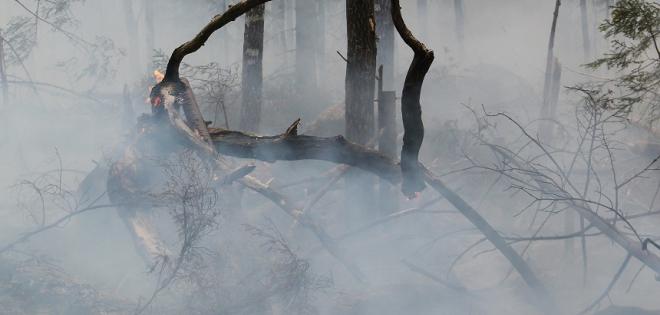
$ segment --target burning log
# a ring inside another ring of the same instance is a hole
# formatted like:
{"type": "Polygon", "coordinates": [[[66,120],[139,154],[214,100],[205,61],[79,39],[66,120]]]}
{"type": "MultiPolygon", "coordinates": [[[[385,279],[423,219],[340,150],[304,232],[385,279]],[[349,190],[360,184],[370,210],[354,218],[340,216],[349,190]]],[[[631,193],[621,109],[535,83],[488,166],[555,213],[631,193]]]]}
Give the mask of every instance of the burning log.
{"type": "MultiPolygon", "coordinates": [[[[256,6],[269,0],[245,0],[233,6],[223,14],[217,16],[192,40],[175,49],[169,61],[164,80],[153,89],[151,101],[154,108],[154,118],[144,122],[153,124],[143,129],[153,128],[158,137],[167,137],[199,152],[217,164],[218,168],[225,171],[230,168],[227,162],[218,157],[217,153],[233,156],[267,161],[316,159],[345,164],[369,171],[395,184],[403,182],[403,190],[406,195],[414,194],[424,188],[424,180],[451,203],[491,241],[495,246],[512,264],[527,283],[534,289],[540,299],[549,299],[549,295],[526,263],[479,213],[419,163],[417,156],[423,140],[423,129],[419,98],[424,77],[433,59],[433,53],[415,39],[405,26],[401,17],[398,1],[393,5],[392,13],[400,33],[415,53],[404,87],[402,108],[405,132],[401,163],[367,147],[352,143],[339,136],[327,138],[297,135],[298,120],[282,134],[274,136],[254,136],[235,131],[216,129],[209,130],[202,119],[185,122],[178,114],[178,106],[197,107],[193,97],[184,95],[189,88],[179,77],[179,66],[185,56],[198,50],[214,31],[256,6]]],[[[238,180],[241,184],[262,194],[316,235],[322,245],[348,269],[357,279],[363,279],[361,272],[338,246],[325,230],[299,211],[285,196],[253,178],[248,176],[238,180]]]]}

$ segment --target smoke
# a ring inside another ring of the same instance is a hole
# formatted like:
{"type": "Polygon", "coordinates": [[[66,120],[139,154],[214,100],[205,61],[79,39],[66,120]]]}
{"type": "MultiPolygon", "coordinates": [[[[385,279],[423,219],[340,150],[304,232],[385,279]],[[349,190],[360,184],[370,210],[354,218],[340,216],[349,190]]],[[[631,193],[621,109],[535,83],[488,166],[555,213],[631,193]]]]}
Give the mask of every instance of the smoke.
{"type": "MultiPolygon", "coordinates": [[[[0,314],[129,314],[134,312],[176,314],[539,314],[533,293],[511,264],[460,212],[428,186],[416,199],[406,199],[396,186],[397,210],[379,209],[379,201],[347,189],[343,179],[355,173],[325,161],[259,161],[226,157],[225,171],[255,164],[249,175],[262,184],[282,193],[287,204],[276,203],[260,190],[232,179],[209,158],[182,146],[165,132],[148,139],[151,108],[148,99],[155,69],[163,72],[172,49],[189,40],[229,2],[221,1],[65,1],[5,0],[0,6],[0,33],[5,40],[4,51],[9,94],[0,111],[0,314]],[[145,202],[115,201],[107,190],[108,175],[121,170],[127,195],[145,202]],[[374,206],[356,211],[346,200],[374,206]],[[21,3],[53,25],[35,18],[21,3]]],[[[578,1],[561,3],[555,52],[563,68],[553,143],[536,145],[541,110],[546,53],[554,3],[528,0],[464,1],[464,41],[458,41],[453,1],[428,1],[427,10],[418,10],[416,1],[403,1],[402,13],[412,31],[435,52],[435,61],[424,83],[421,100],[426,133],[420,159],[484,217],[523,258],[548,289],[562,314],[580,313],[605,290],[628,253],[586,220],[586,263],[583,257],[581,238],[559,238],[580,230],[580,217],[565,201],[550,200],[534,186],[543,180],[589,202],[591,209],[632,239],[656,239],[658,182],[652,162],[657,155],[655,136],[622,120],[609,119],[598,103],[569,87],[616,74],[603,70],[585,70],[578,1]],[[513,155],[504,158],[494,147],[513,155]]],[[[309,57],[296,54],[295,0],[274,0],[266,5],[263,71],[263,106],[260,135],[282,134],[297,118],[303,118],[300,133],[330,137],[344,133],[344,103],[346,40],[345,2],[324,0],[323,15],[317,10],[313,55],[316,88],[303,98],[296,90],[296,58],[309,57]]],[[[180,75],[189,79],[203,113],[212,128],[237,130],[241,112],[240,74],[244,19],[240,18],[213,34],[205,46],[185,58],[180,75]]],[[[613,304],[659,310],[655,273],[633,258],[597,310],[613,304]]],[[[396,35],[392,82],[384,84],[400,94],[413,53],[396,35]]],[[[606,52],[607,43],[596,28],[608,11],[601,1],[588,1],[593,58],[606,52]]],[[[398,148],[402,129],[397,108],[398,148]]],[[[387,182],[374,179],[373,184],[390,187],[387,182]]]]}

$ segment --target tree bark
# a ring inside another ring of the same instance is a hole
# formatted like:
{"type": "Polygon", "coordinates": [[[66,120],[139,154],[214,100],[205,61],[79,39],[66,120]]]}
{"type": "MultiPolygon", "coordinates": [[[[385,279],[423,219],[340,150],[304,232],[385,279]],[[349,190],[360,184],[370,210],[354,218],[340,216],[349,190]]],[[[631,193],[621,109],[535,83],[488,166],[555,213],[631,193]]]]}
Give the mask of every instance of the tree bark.
{"type": "Polygon", "coordinates": [[[261,120],[262,102],[263,72],[264,21],[265,3],[248,11],[245,16],[245,24],[243,50],[242,85],[242,102],[240,122],[240,129],[245,131],[258,132],[261,120]]]}
{"type": "MultiPolygon", "coordinates": [[[[345,81],[345,135],[349,140],[358,144],[366,145],[375,139],[375,118],[374,101],[376,66],[376,54],[375,5],[374,0],[346,0],[347,41],[347,59],[345,81]]],[[[372,202],[375,194],[375,179],[367,174],[353,171],[346,176],[346,199],[347,207],[357,213],[371,213],[374,206],[372,202]]],[[[359,220],[350,220],[354,222],[359,220]]]]}
{"type": "Polygon", "coordinates": [[[377,65],[383,66],[383,73],[380,77],[383,85],[383,89],[389,91],[394,89],[394,27],[391,16],[391,0],[376,0],[375,10],[376,16],[376,29],[378,41],[377,54],[377,65]]]}
{"type": "Polygon", "coordinates": [[[401,99],[401,107],[404,130],[403,143],[401,154],[402,191],[406,196],[411,197],[423,190],[425,186],[421,167],[418,158],[419,153],[424,137],[424,127],[422,119],[422,111],[420,101],[422,85],[425,77],[434,59],[434,53],[415,37],[407,27],[402,17],[398,0],[392,0],[392,19],[396,29],[403,40],[414,51],[414,56],[407,73],[404,83],[401,99]]]}
{"type": "MultiPolygon", "coordinates": [[[[556,0],[553,15],[553,17],[548,44],[546,65],[544,83],[542,105],[540,118],[542,119],[547,118],[546,114],[549,113],[551,94],[553,74],[553,70],[555,61],[554,52],[555,35],[558,17],[559,9],[561,4],[561,0],[556,0]]],[[[539,133],[544,133],[541,129],[539,133]]],[[[543,124],[540,125],[543,127],[543,124]]]]}
{"type": "Polygon", "coordinates": [[[554,139],[555,122],[559,96],[561,85],[562,66],[558,59],[554,58],[551,70],[551,79],[547,99],[544,103],[541,114],[540,129],[539,133],[542,140],[549,143],[553,141],[554,139]]]}

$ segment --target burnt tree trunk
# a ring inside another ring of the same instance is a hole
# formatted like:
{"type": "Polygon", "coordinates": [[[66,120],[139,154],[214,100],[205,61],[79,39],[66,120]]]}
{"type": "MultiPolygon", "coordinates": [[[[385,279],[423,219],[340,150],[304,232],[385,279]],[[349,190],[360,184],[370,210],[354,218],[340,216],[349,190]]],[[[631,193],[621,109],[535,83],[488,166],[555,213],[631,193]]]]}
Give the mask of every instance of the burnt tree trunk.
{"type": "Polygon", "coordinates": [[[263,70],[264,20],[265,3],[247,12],[245,16],[245,24],[243,48],[242,81],[242,102],[240,124],[240,129],[252,132],[258,132],[261,119],[262,102],[263,70]]]}
{"type": "Polygon", "coordinates": [[[554,58],[551,69],[551,80],[549,84],[547,98],[544,102],[541,114],[540,131],[539,133],[542,140],[548,142],[552,142],[554,139],[555,120],[556,116],[559,95],[561,84],[561,77],[562,73],[561,64],[557,58],[554,58]]]}
{"type": "MultiPolygon", "coordinates": [[[[550,108],[553,71],[555,59],[554,54],[554,50],[555,36],[558,17],[559,9],[561,4],[561,0],[556,0],[553,15],[553,17],[548,44],[546,65],[544,83],[542,105],[540,118],[543,119],[547,118],[547,114],[550,108]]],[[[545,130],[547,123],[540,123],[540,134],[548,135],[545,130]]]]}
{"type": "Polygon", "coordinates": [[[377,65],[383,65],[383,72],[381,77],[383,88],[386,90],[392,90],[394,86],[394,27],[390,13],[391,9],[391,0],[376,0],[375,12],[376,14],[376,29],[378,41],[377,54],[377,65]]]}
{"type": "Polygon", "coordinates": [[[392,20],[400,36],[411,49],[414,55],[405,78],[401,99],[401,108],[404,131],[403,142],[401,153],[402,191],[409,198],[422,191],[425,187],[423,176],[418,157],[424,137],[424,127],[422,119],[422,111],[420,102],[422,86],[426,75],[434,59],[434,52],[417,39],[407,27],[401,14],[398,0],[393,0],[392,7],[392,20]]]}
{"type": "Polygon", "coordinates": [[[317,90],[317,67],[316,52],[317,35],[315,31],[317,21],[316,2],[311,0],[295,0],[295,25],[296,42],[295,65],[295,90],[297,98],[297,104],[306,114],[310,114],[310,106],[317,90]]]}
{"type": "MultiPolygon", "coordinates": [[[[365,146],[375,139],[375,120],[374,101],[376,66],[376,37],[374,9],[374,0],[346,0],[347,40],[347,61],[345,81],[345,135],[351,141],[365,146]]],[[[348,208],[362,213],[374,207],[373,201],[375,184],[375,179],[371,176],[356,170],[348,174],[346,179],[347,201],[348,208]]]]}

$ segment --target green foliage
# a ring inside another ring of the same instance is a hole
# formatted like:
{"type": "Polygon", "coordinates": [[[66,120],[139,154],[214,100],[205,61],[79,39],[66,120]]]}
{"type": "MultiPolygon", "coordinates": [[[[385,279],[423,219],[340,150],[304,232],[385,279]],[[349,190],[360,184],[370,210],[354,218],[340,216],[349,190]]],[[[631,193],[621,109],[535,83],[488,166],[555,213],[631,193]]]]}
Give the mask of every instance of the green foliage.
{"type": "Polygon", "coordinates": [[[611,108],[624,115],[630,115],[634,108],[639,108],[640,118],[648,122],[656,121],[660,116],[660,106],[657,91],[660,84],[660,51],[657,38],[660,33],[660,5],[643,0],[619,0],[611,9],[611,15],[599,28],[610,41],[610,50],[602,57],[586,65],[592,69],[604,67],[619,72],[619,76],[614,80],[607,82],[609,91],[613,89],[617,91],[617,95],[610,104],[611,108]]]}

